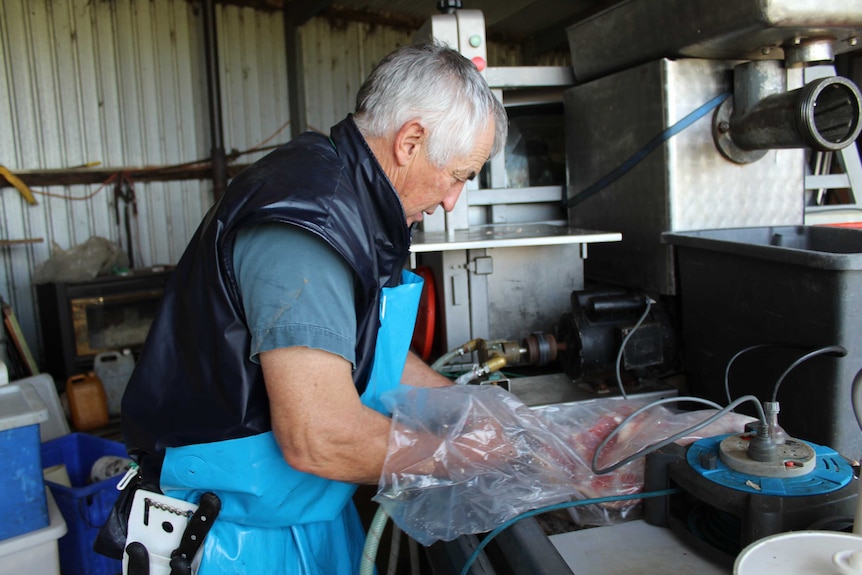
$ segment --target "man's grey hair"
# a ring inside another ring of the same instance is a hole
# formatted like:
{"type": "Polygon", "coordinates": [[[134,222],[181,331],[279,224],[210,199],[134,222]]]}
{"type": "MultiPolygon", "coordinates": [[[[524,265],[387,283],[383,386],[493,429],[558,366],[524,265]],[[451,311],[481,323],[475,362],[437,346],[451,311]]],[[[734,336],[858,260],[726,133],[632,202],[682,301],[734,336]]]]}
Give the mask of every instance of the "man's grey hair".
{"type": "Polygon", "coordinates": [[[438,43],[428,43],[402,47],[385,57],[375,68],[358,92],[354,120],[361,133],[367,137],[383,137],[395,133],[408,121],[417,118],[428,131],[427,150],[429,162],[439,167],[445,166],[453,159],[467,156],[475,147],[477,140],[487,127],[490,117],[495,120],[495,137],[491,156],[499,152],[505,143],[507,132],[507,117],[503,106],[494,96],[483,77],[472,62],[456,51],[438,43]]]}

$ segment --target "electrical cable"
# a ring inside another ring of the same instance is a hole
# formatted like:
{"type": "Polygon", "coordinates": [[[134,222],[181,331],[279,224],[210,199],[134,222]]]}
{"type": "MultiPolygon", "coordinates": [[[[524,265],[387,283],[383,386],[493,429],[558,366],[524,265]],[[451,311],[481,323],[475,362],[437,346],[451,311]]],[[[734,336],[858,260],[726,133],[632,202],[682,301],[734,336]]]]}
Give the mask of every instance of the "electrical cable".
{"type": "Polygon", "coordinates": [[[644,311],[640,318],[623,340],[621,344],[617,355],[615,367],[616,367],[616,377],[618,386],[622,396],[624,399],[628,399],[627,395],[625,391],[621,376],[621,362],[624,350],[629,340],[641,325],[648,315],[651,309],[652,304],[656,303],[651,297],[647,296],[644,302],[646,306],[644,311]]]}
{"type": "Polygon", "coordinates": [[[679,439],[712,423],[745,401],[753,401],[757,408],[761,421],[766,425],[766,417],[760,402],[754,395],[747,395],[739,398],[724,408],[711,401],[700,398],[683,396],[660,399],[640,408],[621,421],[607,437],[598,445],[593,456],[591,466],[593,472],[599,476],[614,471],[679,439]],[[717,413],[692,426],[659,442],[649,445],[609,467],[601,469],[597,468],[599,455],[601,451],[616,435],[618,431],[643,411],[664,403],[678,402],[679,401],[692,401],[702,403],[718,409],[717,413]]]}
{"type": "Polygon", "coordinates": [[[826,354],[831,354],[840,357],[846,356],[847,350],[843,346],[837,345],[832,345],[819,348],[805,354],[796,360],[779,376],[774,385],[771,402],[777,402],[777,395],[780,387],[787,375],[794,369],[809,359],[826,354]]]}
{"type": "Polygon", "coordinates": [[[31,190],[34,194],[43,196],[74,201],[83,201],[88,200],[94,197],[104,188],[116,178],[121,175],[121,172],[115,172],[108,177],[105,181],[101,183],[97,189],[93,192],[84,196],[79,197],[53,193],[35,189],[31,190]]]}
{"type": "MultiPolygon", "coordinates": [[[[853,411],[860,429],[862,429],[862,413],[859,412],[862,407],[862,369],[856,375],[851,385],[851,403],[853,411]]],[[[860,492],[857,498],[857,505],[852,527],[852,533],[858,535],[862,535],[862,487],[860,487],[860,492]]]]}
{"type": "Polygon", "coordinates": [[[408,543],[410,562],[411,575],[420,575],[421,570],[419,560],[419,544],[415,539],[409,538],[408,543]]]}
{"type": "Polygon", "coordinates": [[[856,375],[851,386],[851,402],[854,414],[858,425],[862,429],[862,409],[862,369],[856,375]]]}
{"type": "MultiPolygon", "coordinates": [[[[207,164],[212,161],[212,157],[176,164],[156,167],[136,169],[132,171],[136,175],[164,173],[207,164]]],[[[79,197],[33,189],[28,189],[33,194],[72,201],[85,201],[93,198],[116,177],[123,171],[119,171],[112,174],[93,192],[79,197]]],[[[290,119],[268,137],[249,149],[241,151],[234,151],[228,155],[228,160],[232,161],[241,156],[277,148],[283,144],[264,146],[290,124],[290,119]]],[[[323,132],[309,124],[308,129],[319,133],[323,132]]],[[[91,164],[99,164],[94,162],[83,166],[76,166],[72,169],[80,167],[87,167],[91,164]]],[[[10,172],[10,176],[17,179],[15,175],[10,172]]]]}
{"type": "Polygon", "coordinates": [[[695,503],[686,516],[686,525],[690,533],[700,541],[729,555],[737,555],[740,550],[739,546],[740,532],[740,520],[729,513],[711,507],[701,503],[695,503]]]}
{"type": "MultiPolygon", "coordinates": [[[[619,423],[597,447],[591,462],[592,471],[598,475],[610,473],[712,423],[744,402],[750,401],[754,403],[760,420],[766,426],[767,420],[763,407],[757,396],[745,395],[723,407],[712,401],[690,396],[664,398],[650,403],[636,410],[619,423]],[[599,455],[622,428],[643,412],[660,404],[690,401],[704,404],[719,410],[715,414],[663,440],[650,445],[606,468],[598,469],[599,455]]],[[[505,522],[486,535],[464,564],[460,575],[467,575],[470,568],[484,548],[500,533],[521,519],[557,510],[586,505],[663,496],[679,493],[679,489],[674,488],[660,491],[630,495],[611,496],[561,503],[525,512],[505,522]]],[[[841,357],[847,354],[846,347],[835,345],[816,349],[805,354],[793,362],[777,379],[773,392],[773,403],[783,380],[792,370],[813,357],[830,353],[841,357]]],[[[373,574],[373,565],[380,537],[372,537],[373,529],[381,520],[384,525],[387,517],[380,507],[374,519],[363,554],[363,567],[367,568],[366,562],[370,560],[372,571],[360,571],[360,575],[373,574]]],[[[861,429],[862,427],[862,369],[854,378],[851,393],[854,414],[861,429]]],[[[739,356],[750,351],[771,347],[797,347],[790,344],[757,344],[737,352],[728,362],[725,372],[725,391],[730,400],[728,379],[730,367],[739,356]]],[[[620,358],[628,340],[648,315],[652,301],[648,297],[646,311],[621,344],[617,360],[617,377],[624,397],[619,370],[620,358]]]]}
{"type": "Polygon", "coordinates": [[[470,568],[484,548],[500,533],[515,523],[523,519],[544,513],[575,507],[621,501],[667,496],[682,492],[678,487],[650,492],[627,495],[610,496],[566,502],[548,506],[522,513],[502,524],[486,535],[466,561],[461,571],[461,575],[467,575],[470,568]]]}
{"type": "Polygon", "coordinates": [[[387,567],[387,575],[396,575],[400,551],[401,534],[402,532],[400,528],[393,523],[393,528],[390,546],[390,552],[387,567]]]}
{"type": "Polygon", "coordinates": [[[730,94],[723,93],[702,105],[684,117],[672,126],[666,129],[654,137],[644,146],[619,166],[588,187],[567,200],[563,200],[564,207],[571,208],[588,199],[623,176],[653,151],[666,141],[685,129],[720,105],[730,94]]]}
{"type": "Polygon", "coordinates": [[[808,349],[806,348],[808,347],[795,344],[775,343],[764,343],[762,344],[757,344],[744,348],[735,354],[728,362],[725,369],[724,381],[725,392],[728,404],[732,401],[729,385],[729,375],[730,369],[735,360],[747,352],[759,349],[772,348],[808,349]]]}

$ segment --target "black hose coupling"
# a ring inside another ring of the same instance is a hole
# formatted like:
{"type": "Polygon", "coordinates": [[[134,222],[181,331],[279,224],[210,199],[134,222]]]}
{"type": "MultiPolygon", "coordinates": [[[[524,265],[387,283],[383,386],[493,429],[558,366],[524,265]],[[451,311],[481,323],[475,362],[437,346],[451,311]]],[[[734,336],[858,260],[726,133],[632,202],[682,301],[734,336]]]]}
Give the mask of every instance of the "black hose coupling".
{"type": "Polygon", "coordinates": [[[770,437],[768,425],[762,422],[757,425],[756,432],[750,438],[747,453],[750,459],[760,462],[771,462],[776,460],[777,456],[777,446],[774,440],[770,437]]]}

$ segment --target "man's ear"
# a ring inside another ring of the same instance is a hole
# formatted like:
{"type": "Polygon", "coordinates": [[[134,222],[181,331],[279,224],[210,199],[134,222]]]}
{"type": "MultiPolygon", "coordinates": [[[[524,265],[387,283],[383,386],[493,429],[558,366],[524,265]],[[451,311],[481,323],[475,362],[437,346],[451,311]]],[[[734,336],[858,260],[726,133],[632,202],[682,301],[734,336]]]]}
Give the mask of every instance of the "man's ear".
{"type": "Polygon", "coordinates": [[[395,157],[399,166],[406,166],[412,162],[425,145],[427,134],[426,128],[416,119],[407,122],[400,128],[396,134],[394,144],[394,151],[395,157]]]}

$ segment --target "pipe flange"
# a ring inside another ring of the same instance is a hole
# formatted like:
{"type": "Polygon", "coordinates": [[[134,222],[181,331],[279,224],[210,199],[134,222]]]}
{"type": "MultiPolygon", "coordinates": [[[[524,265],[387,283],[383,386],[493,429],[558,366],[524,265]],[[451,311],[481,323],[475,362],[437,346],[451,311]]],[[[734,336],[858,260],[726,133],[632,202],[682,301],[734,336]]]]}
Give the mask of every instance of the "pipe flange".
{"type": "Polygon", "coordinates": [[[755,162],[761,159],[767,154],[768,150],[746,150],[738,146],[731,138],[731,117],[733,110],[733,105],[732,98],[726,98],[718,107],[713,114],[712,133],[715,144],[722,155],[727,159],[735,163],[742,164],[746,164],[755,162]]]}
{"type": "Polygon", "coordinates": [[[830,38],[802,41],[784,46],[785,60],[785,66],[788,68],[797,68],[816,64],[831,63],[834,61],[834,39],[830,38]]]}
{"type": "Polygon", "coordinates": [[[541,332],[535,332],[526,337],[523,343],[527,356],[527,360],[530,365],[544,366],[549,364],[557,359],[558,346],[555,336],[541,332]]]}

